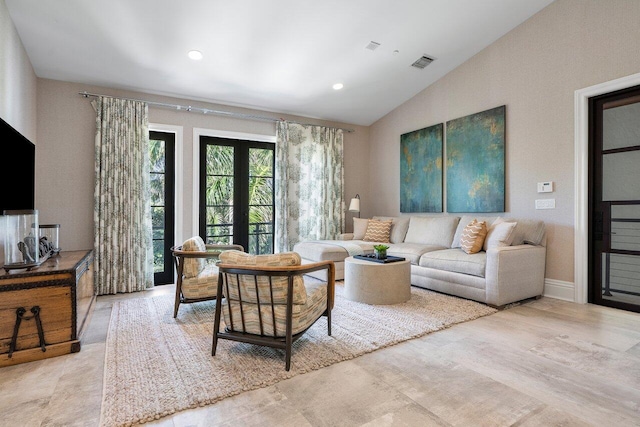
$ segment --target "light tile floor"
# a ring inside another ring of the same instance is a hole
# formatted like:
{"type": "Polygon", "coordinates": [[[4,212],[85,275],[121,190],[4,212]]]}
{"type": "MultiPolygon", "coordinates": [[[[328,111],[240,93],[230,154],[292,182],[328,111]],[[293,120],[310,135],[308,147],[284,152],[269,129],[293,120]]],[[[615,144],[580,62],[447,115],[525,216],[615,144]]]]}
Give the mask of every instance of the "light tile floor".
{"type": "MultiPolygon", "coordinates": [[[[241,394],[206,407],[185,411],[149,424],[153,426],[506,426],[640,426],[640,314],[592,305],[580,305],[543,297],[507,310],[316,371],[289,379],[269,387],[241,394]]],[[[0,369],[0,426],[99,426],[106,332],[113,302],[120,299],[146,297],[174,291],[174,286],[163,286],[144,293],[99,297],[79,353],[0,369]]]]}

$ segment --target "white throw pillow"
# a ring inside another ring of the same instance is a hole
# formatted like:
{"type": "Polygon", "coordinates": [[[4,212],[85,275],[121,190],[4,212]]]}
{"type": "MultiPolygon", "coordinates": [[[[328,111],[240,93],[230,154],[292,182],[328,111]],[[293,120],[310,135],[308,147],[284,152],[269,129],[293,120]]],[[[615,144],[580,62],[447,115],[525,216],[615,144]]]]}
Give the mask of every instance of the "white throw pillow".
{"type": "Polygon", "coordinates": [[[495,247],[510,246],[515,235],[514,231],[517,224],[517,222],[505,222],[500,217],[489,229],[482,248],[486,251],[491,248],[495,247]]]}
{"type": "Polygon", "coordinates": [[[368,222],[369,220],[365,218],[359,218],[355,217],[353,218],[354,224],[353,239],[356,240],[363,240],[367,229],[368,222]]]}

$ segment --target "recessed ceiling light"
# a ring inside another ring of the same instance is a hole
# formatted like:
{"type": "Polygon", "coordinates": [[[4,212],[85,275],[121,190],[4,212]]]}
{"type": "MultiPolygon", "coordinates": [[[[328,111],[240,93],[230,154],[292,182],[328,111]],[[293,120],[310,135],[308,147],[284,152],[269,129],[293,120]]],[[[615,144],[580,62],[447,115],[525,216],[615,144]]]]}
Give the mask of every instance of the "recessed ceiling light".
{"type": "Polygon", "coordinates": [[[200,51],[196,50],[190,50],[188,53],[188,57],[193,60],[201,60],[203,57],[203,55],[200,51]]]}
{"type": "Polygon", "coordinates": [[[335,90],[339,90],[343,88],[344,85],[341,83],[337,83],[333,85],[333,89],[335,90]]]}

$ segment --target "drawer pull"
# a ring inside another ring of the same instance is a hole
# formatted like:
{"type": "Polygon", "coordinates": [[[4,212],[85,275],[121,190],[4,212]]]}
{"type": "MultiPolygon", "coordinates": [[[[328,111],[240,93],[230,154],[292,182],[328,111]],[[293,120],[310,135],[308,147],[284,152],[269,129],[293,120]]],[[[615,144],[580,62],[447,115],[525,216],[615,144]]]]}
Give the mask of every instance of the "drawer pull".
{"type": "Polygon", "coordinates": [[[40,317],[40,306],[34,306],[29,310],[32,314],[31,316],[25,317],[26,309],[23,307],[19,307],[16,311],[16,321],[14,327],[14,331],[10,345],[8,356],[10,359],[16,348],[19,330],[22,320],[28,320],[35,319],[36,324],[41,348],[43,352],[46,352],[46,343],[44,337],[44,333],[40,317]]]}

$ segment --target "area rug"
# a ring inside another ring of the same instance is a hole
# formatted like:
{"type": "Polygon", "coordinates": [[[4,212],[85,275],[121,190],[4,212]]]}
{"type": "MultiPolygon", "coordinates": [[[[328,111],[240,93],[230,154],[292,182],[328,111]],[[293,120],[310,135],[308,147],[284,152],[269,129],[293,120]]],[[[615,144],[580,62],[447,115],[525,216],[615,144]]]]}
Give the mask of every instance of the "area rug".
{"type": "Polygon", "coordinates": [[[211,356],[214,302],[181,305],[178,319],[173,318],[173,296],[164,296],[125,300],[114,303],[107,338],[101,423],[104,427],[132,425],[152,421],[185,409],[207,405],[246,391],[268,386],[297,375],[312,371],[457,324],[494,313],[495,309],[482,304],[413,287],[411,300],[403,304],[375,306],[349,301],[343,297],[343,284],[337,284],[335,306],[332,312],[332,336],[327,335],[326,318],[322,317],[294,344],[290,371],[285,371],[284,351],[225,340],[219,340],[216,356],[211,356]]]}

